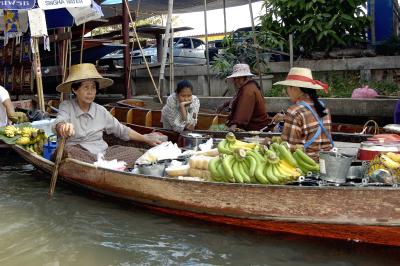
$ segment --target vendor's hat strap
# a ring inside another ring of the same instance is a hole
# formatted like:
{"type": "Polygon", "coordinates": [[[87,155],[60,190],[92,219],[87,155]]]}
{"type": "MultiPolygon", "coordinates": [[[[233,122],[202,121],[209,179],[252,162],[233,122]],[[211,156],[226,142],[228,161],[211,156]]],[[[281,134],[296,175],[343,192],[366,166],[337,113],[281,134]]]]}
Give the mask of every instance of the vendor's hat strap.
{"type": "Polygon", "coordinates": [[[329,85],[318,80],[316,80],[309,78],[305,76],[299,75],[288,75],[286,79],[287,80],[301,81],[306,82],[312,83],[312,84],[321,86],[324,89],[325,93],[328,93],[329,85]]]}

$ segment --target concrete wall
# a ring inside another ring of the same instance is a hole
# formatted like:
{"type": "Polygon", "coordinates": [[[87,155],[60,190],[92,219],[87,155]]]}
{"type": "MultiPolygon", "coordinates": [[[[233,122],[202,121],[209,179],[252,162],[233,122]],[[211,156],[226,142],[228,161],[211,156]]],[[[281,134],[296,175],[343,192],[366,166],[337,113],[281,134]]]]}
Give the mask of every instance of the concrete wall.
{"type": "MultiPolygon", "coordinates": [[[[333,72],[341,74],[345,77],[349,73],[359,76],[361,80],[391,80],[400,83],[400,56],[387,56],[383,57],[372,57],[340,59],[318,60],[307,60],[294,62],[294,66],[305,67],[311,68],[315,77],[320,78],[324,81],[324,76],[333,72]]],[[[173,90],[176,86],[176,83],[183,79],[189,79],[194,85],[194,92],[196,95],[211,96],[222,96],[225,91],[228,90],[227,96],[232,96],[235,90],[221,78],[217,76],[215,71],[211,67],[210,78],[210,91],[208,91],[207,84],[207,66],[175,66],[174,71],[175,81],[173,90]]],[[[155,90],[150,79],[147,69],[142,66],[135,66],[132,72],[132,76],[134,92],[133,95],[150,95],[155,94],[155,90]]],[[[283,79],[290,69],[289,62],[271,62],[269,66],[271,71],[269,76],[263,76],[263,89],[266,91],[271,88],[273,82],[283,79]]],[[[159,65],[150,69],[153,76],[158,84],[159,65]]],[[[169,69],[168,66],[165,72],[167,83],[169,85],[169,69]]],[[[169,90],[167,87],[167,91],[163,91],[165,96],[169,90]]]]}

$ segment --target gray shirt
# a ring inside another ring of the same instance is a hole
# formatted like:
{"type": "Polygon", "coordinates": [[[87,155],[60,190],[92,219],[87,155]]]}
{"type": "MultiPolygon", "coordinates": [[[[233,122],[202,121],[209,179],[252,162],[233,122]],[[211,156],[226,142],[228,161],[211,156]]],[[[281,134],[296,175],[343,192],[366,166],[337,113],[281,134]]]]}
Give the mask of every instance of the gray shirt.
{"type": "Polygon", "coordinates": [[[103,140],[103,130],[108,134],[112,134],[126,141],[129,140],[129,128],[123,125],[115,118],[102,106],[95,103],[91,103],[88,113],[83,112],[78,105],[76,99],[68,101],[63,101],[60,105],[58,114],[54,124],[54,127],[57,123],[66,122],[73,124],[75,132],[75,134],[67,139],[66,145],[74,145],[79,144],[93,154],[104,153],[108,147],[107,143],[103,140]]]}

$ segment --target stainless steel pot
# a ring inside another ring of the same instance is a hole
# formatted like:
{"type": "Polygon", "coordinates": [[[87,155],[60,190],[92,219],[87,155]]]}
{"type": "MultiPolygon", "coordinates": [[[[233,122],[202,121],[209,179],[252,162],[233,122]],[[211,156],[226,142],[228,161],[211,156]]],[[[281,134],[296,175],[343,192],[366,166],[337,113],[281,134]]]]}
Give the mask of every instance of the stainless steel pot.
{"type": "Polygon", "coordinates": [[[152,176],[164,176],[165,164],[166,163],[157,163],[153,164],[141,164],[137,165],[140,174],[152,176]]]}
{"type": "Polygon", "coordinates": [[[188,149],[193,149],[196,147],[198,147],[198,145],[206,142],[211,137],[210,135],[195,133],[182,133],[181,136],[183,140],[183,148],[188,149]]]}

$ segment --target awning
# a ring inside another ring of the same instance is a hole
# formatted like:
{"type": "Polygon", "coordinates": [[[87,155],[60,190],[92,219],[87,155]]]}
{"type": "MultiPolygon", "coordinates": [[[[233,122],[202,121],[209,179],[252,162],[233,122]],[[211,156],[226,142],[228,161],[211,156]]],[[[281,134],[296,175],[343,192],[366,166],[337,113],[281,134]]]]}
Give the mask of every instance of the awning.
{"type": "MultiPolygon", "coordinates": [[[[168,11],[168,0],[133,0],[129,2],[130,11],[136,12],[138,1],[140,1],[139,12],[139,19],[150,17],[155,15],[166,14],[168,11]]],[[[185,13],[203,11],[204,9],[204,0],[175,0],[173,13],[185,13]]],[[[122,14],[121,0],[105,0],[101,5],[105,17],[118,15],[122,14]]],[[[223,7],[223,0],[207,0],[207,10],[222,9],[223,7]]],[[[245,5],[250,2],[247,0],[226,0],[226,7],[232,7],[236,6],[245,5]]],[[[252,2],[257,2],[261,0],[256,0],[252,2]]]]}

